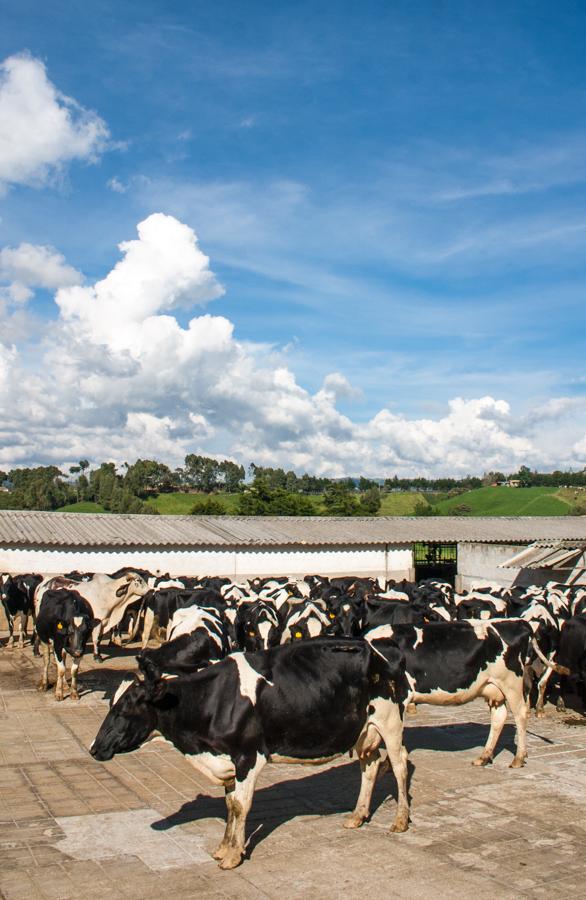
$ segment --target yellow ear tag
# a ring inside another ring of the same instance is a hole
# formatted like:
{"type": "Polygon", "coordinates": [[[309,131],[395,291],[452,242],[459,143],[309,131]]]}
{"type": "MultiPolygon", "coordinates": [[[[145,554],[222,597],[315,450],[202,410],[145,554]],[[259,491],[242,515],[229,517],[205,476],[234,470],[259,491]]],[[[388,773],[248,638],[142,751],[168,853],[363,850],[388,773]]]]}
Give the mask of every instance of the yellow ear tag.
{"type": "Polygon", "coordinates": [[[302,638],[302,632],[298,631],[297,630],[294,634],[295,637],[298,638],[302,638]]]}
{"type": "Polygon", "coordinates": [[[60,622],[58,622],[57,625],[57,629],[59,630],[63,630],[63,624],[60,622]]]}
{"type": "Polygon", "coordinates": [[[336,617],[335,613],[329,613],[329,618],[333,620],[333,619],[337,618],[336,617]]]}
{"type": "Polygon", "coordinates": [[[253,631],[249,631],[248,634],[249,637],[255,637],[255,632],[253,631]]]}

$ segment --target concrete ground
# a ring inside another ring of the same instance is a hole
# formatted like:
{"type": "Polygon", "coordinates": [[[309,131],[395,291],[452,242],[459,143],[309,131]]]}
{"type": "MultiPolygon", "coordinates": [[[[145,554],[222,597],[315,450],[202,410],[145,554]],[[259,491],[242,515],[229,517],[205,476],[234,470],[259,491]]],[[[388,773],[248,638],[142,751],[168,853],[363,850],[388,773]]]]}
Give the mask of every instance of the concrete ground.
{"type": "Polygon", "coordinates": [[[222,872],[209,854],[223,835],[225,810],[222,791],[207,784],[172,747],[160,743],[103,764],[93,760],[87,751],[108,708],[108,701],[124,670],[134,667],[132,653],[97,664],[86,658],[82,663],[81,701],[56,703],[52,694],[42,695],[36,691],[40,667],[28,645],[24,651],[0,649],[0,896],[7,899],[46,898],[85,900],[129,898],[276,898],[436,898],[586,898],[586,719],[564,717],[551,710],[545,720],[530,719],[528,766],[523,770],[509,770],[514,728],[507,724],[495,763],[484,770],[469,765],[487,736],[488,714],[483,702],[456,709],[419,708],[416,716],[408,719],[407,738],[412,765],[412,825],[404,836],[387,833],[394,811],[394,779],[387,774],[378,785],[371,822],[356,832],[342,829],[344,814],[354,806],[359,780],[358,763],[345,759],[323,767],[269,766],[262,773],[249,823],[249,856],[237,870],[222,872]]]}

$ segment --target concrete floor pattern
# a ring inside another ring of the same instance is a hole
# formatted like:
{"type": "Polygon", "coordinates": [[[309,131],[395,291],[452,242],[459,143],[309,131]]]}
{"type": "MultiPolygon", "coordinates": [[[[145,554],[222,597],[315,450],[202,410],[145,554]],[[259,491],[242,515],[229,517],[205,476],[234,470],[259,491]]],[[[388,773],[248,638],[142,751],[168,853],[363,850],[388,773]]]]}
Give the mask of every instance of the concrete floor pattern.
{"type": "Polygon", "coordinates": [[[237,870],[222,872],[209,854],[224,833],[225,809],[222,790],[209,785],[170,745],[154,744],[104,764],[94,761],[87,751],[108,708],[108,701],[125,671],[135,667],[130,651],[97,665],[85,658],[81,669],[81,700],[57,703],[51,693],[42,696],[36,689],[40,668],[28,646],[23,651],[0,648],[0,896],[6,900],[41,898],[60,900],[110,900],[158,898],[223,898],[291,900],[298,898],[457,898],[479,900],[502,898],[586,898],[586,729],[583,718],[562,716],[550,708],[545,719],[529,721],[529,764],[522,770],[509,770],[514,738],[513,724],[507,723],[494,764],[482,770],[469,765],[487,736],[488,711],[482,702],[448,710],[422,706],[408,721],[406,733],[412,767],[412,823],[406,835],[389,834],[395,804],[394,779],[388,774],[377,784],[371,821],[357,832],[342,829],[343,815],[353,807],[359,785],[359,764],[346,758],[321,767],[268,766],[261,775],[249,821],[247,858],[237,870]]]}

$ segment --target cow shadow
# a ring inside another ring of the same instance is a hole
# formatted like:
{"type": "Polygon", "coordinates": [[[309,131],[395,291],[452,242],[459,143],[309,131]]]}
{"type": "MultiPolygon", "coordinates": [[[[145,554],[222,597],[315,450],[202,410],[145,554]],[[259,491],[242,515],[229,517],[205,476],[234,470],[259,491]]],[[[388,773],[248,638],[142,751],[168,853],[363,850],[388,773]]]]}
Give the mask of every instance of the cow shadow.
{"type": "MultiPolygon", "coordinates": [[[[300,778],[278,782],[255,792],[253,805],[247,820],[247,832],[250,836],[247,845],[247,854],[251,853],[257,845],[280,826],[298,816],[327,816],[350,812],[358,796],[360,784],[360,767],[355,761],[315,772],[300,778]]],[[[409,751],[418,750],[429,750],[437,752],[463,751],[477,749],[485,744],[489,727],[473,722],[439,726],[410,726],[405,729],[405,743],[409,751]]],[[[151,828],[157,831],[165,831],[177,826],[208,818],[226,819],[226,807],[224,798],[200,794],[197,798],[184,804],[175,812],[151,824],[151,828]]],[[[387,800],[397,801],[397,785],[393,775],[386,774],[376,783],[371,804],[371,816],[387,800]]],[[[505,748],[515,753],[515,730],[513,725],[505,725],[496,752],[505,748]]],[[[409,786],[415,768],[410,761],[408,781],[409,786]]]]}
{"type": "Polygon", "coordinates": [[[129,676],[136,674],[136,669],[123,670],[102,665],[102,666],[82,671],[78,679],[78,689],[81,698],[86,694],[97,693],[103,693],[102,699],[110,701],[114,696],[121,682],[129,676]]]}
{"type": "MultiPolygon", "coordinates": [[[[351,812],[358,795],[360,784],[360,768],[357,762],[349,762],[304,777],[283,781],[255,790],[253,805],[247,819],[247,839],[246,855],[249,856],[257,845],[282,825],[299,816],[327,816],[351,812]]],[[[179,825],[188,824],[198,820],[211,818],[226,819],[226,806],[224,798],[200,794],[197,798],[184,804],[174,813],[151,824],[151,828],[156,831],[165,831],[179,825]]],[[[396,801],[397,790],[394,776],[385,775],[375,786],[371,806],[371,816],[388,797],[396,801]]],[[[409,764],[409,781],[415,767],[409,764]]]]}

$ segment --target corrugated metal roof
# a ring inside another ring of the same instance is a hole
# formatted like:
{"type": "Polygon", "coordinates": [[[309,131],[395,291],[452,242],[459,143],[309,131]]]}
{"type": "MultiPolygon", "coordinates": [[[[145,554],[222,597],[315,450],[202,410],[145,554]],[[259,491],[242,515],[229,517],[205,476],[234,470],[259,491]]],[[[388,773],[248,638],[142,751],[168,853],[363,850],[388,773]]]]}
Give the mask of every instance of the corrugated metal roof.
{"type": "Polygon", "coordinates": [[[526,568],[533,569],[546,568],[555,569],[574,568],[580,561],[586,551],[586,543],[563,541],[553,542],[536,542],[515,555],[498,567],[503,568],[526,568]]]}
{"type": "Polygon", "coordinates": [[[375,517],[371,518],[305,517],[239,517],[159,516],[69,513],[0,510],[0,546],[112,548],[116,547],[197,548],[249,548],[303,546],[359,546],[451,541],[467,542],[520,543],[540,541],[586,541],[586,517],[375,517]]]}

